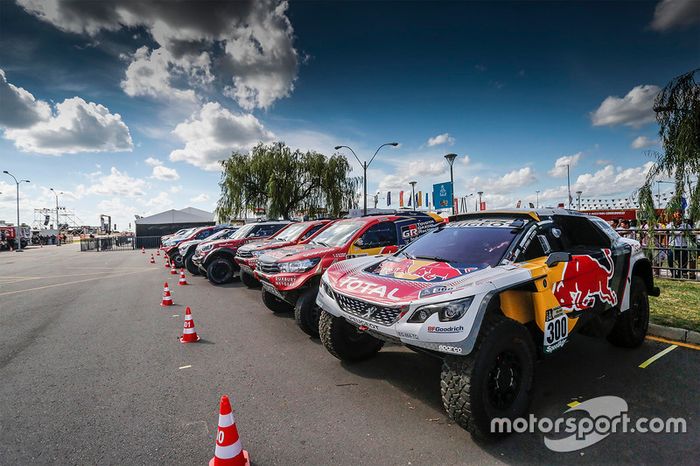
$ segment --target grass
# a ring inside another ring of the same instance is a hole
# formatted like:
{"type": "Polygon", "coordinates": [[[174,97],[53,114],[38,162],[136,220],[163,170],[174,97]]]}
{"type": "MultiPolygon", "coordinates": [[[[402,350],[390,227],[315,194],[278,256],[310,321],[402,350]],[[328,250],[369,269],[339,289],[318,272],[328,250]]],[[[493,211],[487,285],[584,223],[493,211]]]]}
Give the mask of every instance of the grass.
{"type": "Polygon", "coordinates": [[[700,331],[700,283],[696,282],[680,281],[656,278],[654,283],[660,288],[661,293],[660,297],[650,297],[650,318],[651,322],[662,325],[683,328],[696,331],[700,331]]]}

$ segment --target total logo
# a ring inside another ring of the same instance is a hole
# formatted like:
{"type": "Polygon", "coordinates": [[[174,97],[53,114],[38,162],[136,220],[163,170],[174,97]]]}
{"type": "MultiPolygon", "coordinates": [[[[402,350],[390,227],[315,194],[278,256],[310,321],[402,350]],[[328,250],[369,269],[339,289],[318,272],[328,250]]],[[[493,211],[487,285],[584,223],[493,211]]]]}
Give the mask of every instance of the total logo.
{"type": "Polygon", "coordinates": [[[339,280],[338,284],[340,288],[343,288],[350,291],[354,291],[364,295],[373,296],[371,295],[394,301],[398,301],[401,299],[395,296],[394,294],[399,291],[397,287],[387,291],[387,286],[370,283],[353,277],[346,277],[339,280]]]}
{"type": "Polygon", "coordinates": [[[441,327],[435,326],[428,326],[427,329],[428,333],[448,334],[459,333],[464,331],[464,327],[460,325],[458,326],[441,327]]]}

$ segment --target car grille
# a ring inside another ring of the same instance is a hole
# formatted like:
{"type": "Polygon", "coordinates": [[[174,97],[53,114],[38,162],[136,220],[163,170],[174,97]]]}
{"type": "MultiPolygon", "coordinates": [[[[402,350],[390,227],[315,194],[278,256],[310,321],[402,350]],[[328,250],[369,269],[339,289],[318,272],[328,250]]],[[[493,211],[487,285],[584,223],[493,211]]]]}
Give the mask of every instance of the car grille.
{"type": "Polygon", "coordinates": [[[335,292],[334,296],[343,311],[347,312],[361,318],[385,326],[389,326],[394,324],[398,319],[401,312],[401,308],[397,308],[377,306],[367,302],[349,297],[335,292]]]}
{"type": "Polygon", "coordinates": [[[253,257],[253,255],[252,251],[242,251],[239,249],[237,253],[238,257],[245,258],[249,258],[253,257]]]}
{"type": "Polygon", "coordinates": [[[258,261],[257,264],[257,269],[262,272],[268,274],[280,273],[279,265],[275,262],[266,262],[258,261]]]}

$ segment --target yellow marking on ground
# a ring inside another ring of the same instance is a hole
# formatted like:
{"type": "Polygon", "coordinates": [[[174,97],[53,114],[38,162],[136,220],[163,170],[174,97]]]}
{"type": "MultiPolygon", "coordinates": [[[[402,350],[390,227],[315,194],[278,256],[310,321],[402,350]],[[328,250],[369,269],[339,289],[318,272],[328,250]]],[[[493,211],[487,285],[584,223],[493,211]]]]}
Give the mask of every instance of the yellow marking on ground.
{"type": "Polygon", "coordinates": [[[678,345],[672,345],[670,346],[651,357],[638,366],[640,368],[645,368],[647,367],[654,362],[667,354],[678,347],[678,345]]]}
{"type": "Polygon", "coordinates": [[[69,282],[47,285],[42,286],[33,288],[3,292],[0,292],[0,296],[4,296],[14,294],[32,291],[37,291],[50,288],[58,287],[75,284],[98,280],[101,280],[107,278],[114,278],[121,277],[141,272],[146,270],[141,271],[127,272],[128,273],[110,275],[90,278],[86,279],[69,282]]]}
{"type": "Polygon", "coordinates": [[[189,365],[187,365],[179,367],[180,371],[182,369],[190,368],[193,366],[189,365]]]}
{"type": "Polygon", "coordinates": [[[700,350],[700,345],[690,343],[680,342],[660,337],[648,335],[647,334],[646,339],[663,343],[666,343],[675,345],[696,350],[700,350]]]}
{"type": "Polygon", "coordinates": [[[573,401],[573,402],[567,404],[567,405],[569,408],[573,408],[581,404],[581,403],[577,401],[573,401]]]}

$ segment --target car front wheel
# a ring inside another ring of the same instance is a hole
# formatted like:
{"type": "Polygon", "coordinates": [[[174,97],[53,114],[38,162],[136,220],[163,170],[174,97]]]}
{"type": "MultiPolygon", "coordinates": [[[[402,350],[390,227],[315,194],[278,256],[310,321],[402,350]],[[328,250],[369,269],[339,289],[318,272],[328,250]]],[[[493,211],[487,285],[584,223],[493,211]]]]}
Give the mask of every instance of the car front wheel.
{"type": "Polygon", "coordinates": [[[316,299],[318,292],[318,286],[312,286],[300,295],[295,305],[295,320],[299,327],[307,334],[313,337],[319,337],[319,327],[320,309],[316,304],[316,299]]]}
{"type": "Polygon", "coordinates": [[[262,291],[262,300],[268,309],[275,313],[284,313],[291,312],[295,309],[290,304],[279,298],[274,295],[263,288],[262,291]]]}
{"type": "Polygon", "coordinates": [[[207,277],[210,282],[216,285],[221,285],[229,282],[233,279],[234,269],[232,262],[228,259],[219,257],[213,260],[207,267],[207,277]]]}
{"type": "Polygon", "coordinates": [[[200,275],[200,271],[199,268],[192,260],[194,253],[190,253],[185,256],[184,260],[184,264],[187,270],[193,275],[200,275]]]}
{"type": "Polygon", "coordinates": [[[249,288],[259,288],[261,285],[259,281],[252,275],[246,272],[241,271],[240,276],[241,281],[249,288]]]}
{"type": "Polygon", "coordinates": [[[478,437],[491,437],[502,433],[492,430],[492,421],[497,418],[506,418],[512,420],[526,415],[531,399],[531,390],[533,383],[535,356],[535,348],[529,332],[523,325],[502,316],[496,316],[484,320],[481,331],[473,352],[468,356],[445,356],[441,374],[441,390],[443,405],[450,418],[463,428],[478,437]]]}
{"type": "Polygon", "coordinates": [[[321,341],[325,348],[334,356],[342,361],[351,362],[356,362],[368,359],[372,357],[380,351],[384,344],[384,341],[378,339],[364,332],[361,332],[341,317],[336,317],[325,311],[322,310],[319,325],[319,332],[321,341]]]}

